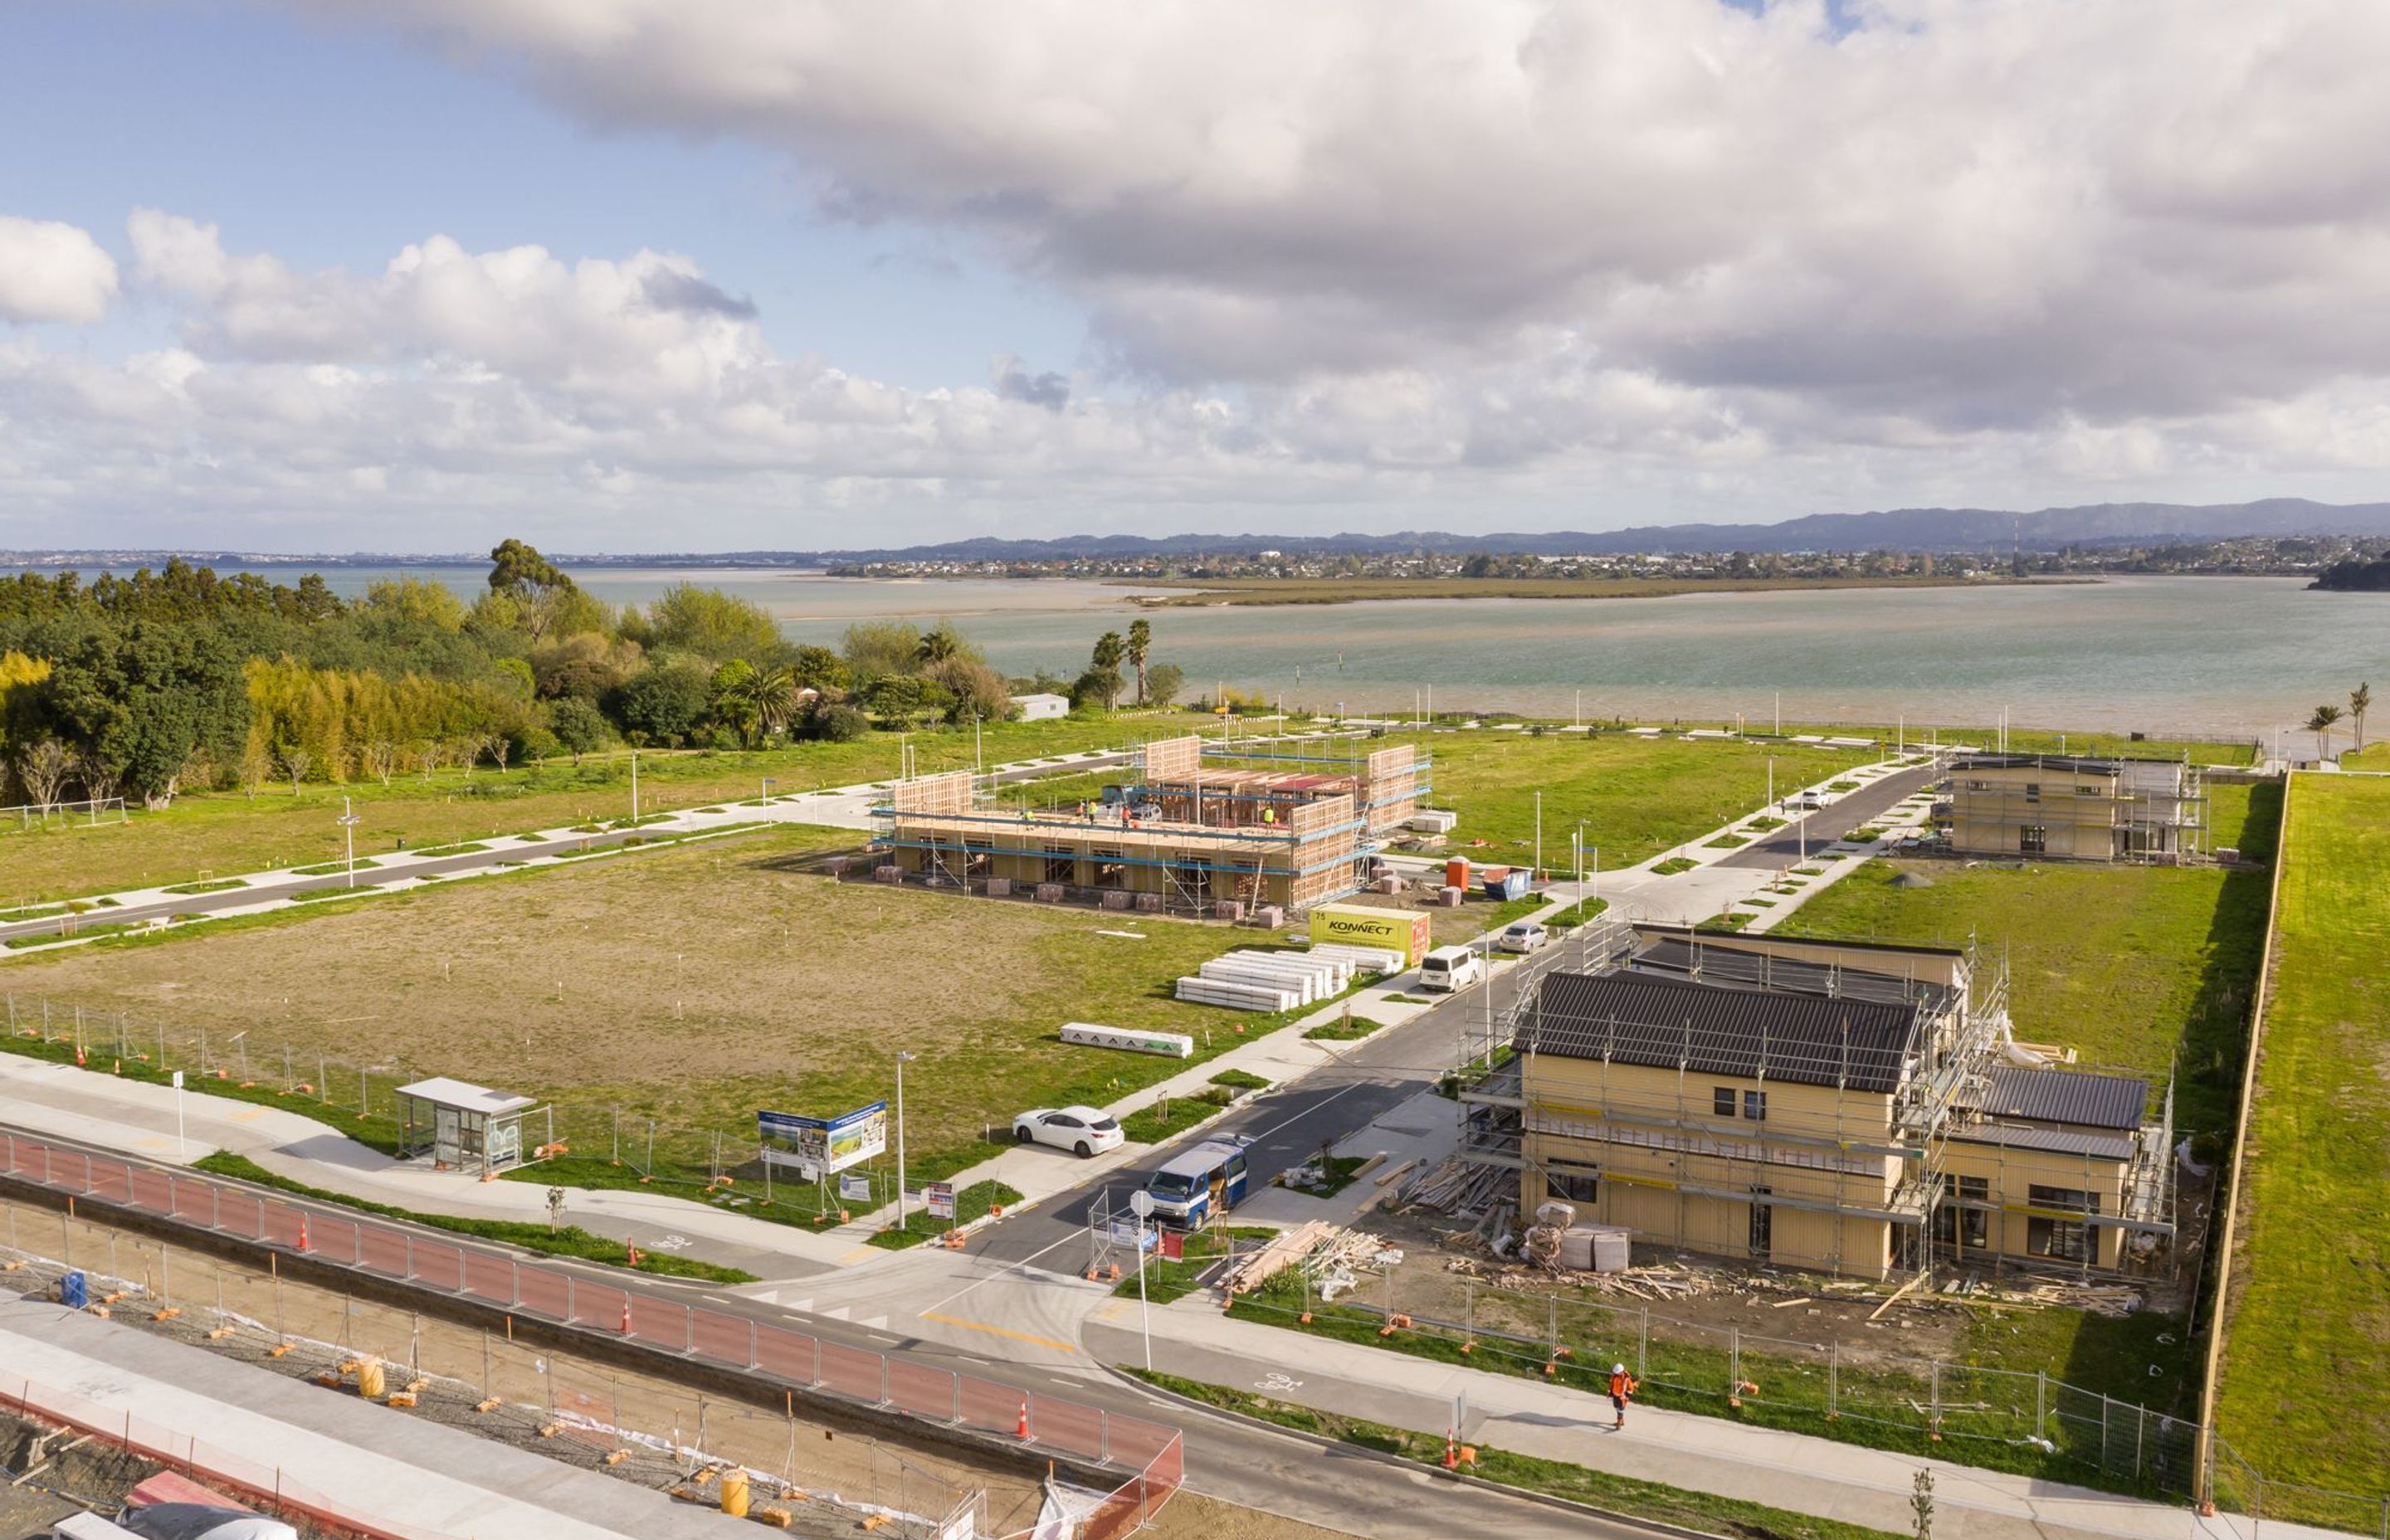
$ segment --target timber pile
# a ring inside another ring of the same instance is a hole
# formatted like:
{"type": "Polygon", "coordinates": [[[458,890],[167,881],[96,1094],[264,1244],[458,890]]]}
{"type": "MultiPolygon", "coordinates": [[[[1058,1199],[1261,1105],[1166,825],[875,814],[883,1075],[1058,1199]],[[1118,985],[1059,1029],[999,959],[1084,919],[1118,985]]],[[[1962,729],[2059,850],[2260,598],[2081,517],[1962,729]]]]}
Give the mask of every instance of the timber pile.
{"type": "Polygon", "coordinates": [[[1653,1264],[1609,1274],[1584,1272],[1570,1275],[1580,1287],[1600,1292],[1651,1301],[1681,1300],[1720,1292],[1730,1286],[1717,1270],[1675,1264],[1653,1264]]]}
{"type": "Polygon", "coordinates": [[[1432,1167],[1414,1173],[1396,1191],[1393,1206],[1398,1209],[1419,1205],[1457,1218],[1483,1214],[1496,1203],[1516,1192],[1516,1174],[1497,1167],[1466,1162],[1454,1156],[1432,1167]]]}
{"type": "Polygon", "coordinates": [[[1251,1293],[1270,1277],[1303,1260],[1326,1239],[1332,1226],[1315,1221],[1279,1234],[1260,1250],[1237,1263],[1226,1280],[1230,1293],[1251,1293]]]}

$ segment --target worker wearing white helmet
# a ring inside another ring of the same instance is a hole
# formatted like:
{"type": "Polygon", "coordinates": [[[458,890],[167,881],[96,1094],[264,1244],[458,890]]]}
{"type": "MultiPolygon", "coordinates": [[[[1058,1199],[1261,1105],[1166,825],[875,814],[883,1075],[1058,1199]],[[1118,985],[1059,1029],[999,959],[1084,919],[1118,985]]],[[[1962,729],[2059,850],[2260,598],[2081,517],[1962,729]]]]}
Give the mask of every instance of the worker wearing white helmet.
{"type": "Polygon", "coordinates": [[[1639,1387],[1638,1381],[1628,1372],[1624,1362],[1614,1364],[1609,1379],[1609,1392],[1615,1413],[1614,1430],[1623,1430],[1625,1413],[1629,1401],[1639,1387]]]}

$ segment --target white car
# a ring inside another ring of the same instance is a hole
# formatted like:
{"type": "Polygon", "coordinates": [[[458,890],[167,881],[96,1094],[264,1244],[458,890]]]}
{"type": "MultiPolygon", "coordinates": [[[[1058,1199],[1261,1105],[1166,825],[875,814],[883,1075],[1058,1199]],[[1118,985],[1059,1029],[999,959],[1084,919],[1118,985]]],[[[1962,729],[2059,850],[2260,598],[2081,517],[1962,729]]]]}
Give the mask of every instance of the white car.
{"type": "Polygon", "coordinates": [[[1418,987],[1422,992],[1456,992],[1482,981],[1485,976],[1485,964],[1478,953],[1469,947],[1455,945],[1432,949],[1420,965],[1418,987]]]}
{"type": "Polygon", "coordinates": [[[1503,951],[1521,954],[1532,953],[1547,943],[1550,938],[1548,930],[1542,924],[1531,921],[1521,921],[1507,928],[1500,935],[1498,944],[1503,951]]]}
{"type": "Polygon", "coordinates": [[[1014,1122],[1014,1135],[1020,1143],[1042,1143],[1073,1151],[1084,1159],[1119,1147],[1126,1140],[1119,1123],[1099,1110],[1081,1104],[1064,1108],[1034,1110],[1019,1115],[1014,1122]]]}

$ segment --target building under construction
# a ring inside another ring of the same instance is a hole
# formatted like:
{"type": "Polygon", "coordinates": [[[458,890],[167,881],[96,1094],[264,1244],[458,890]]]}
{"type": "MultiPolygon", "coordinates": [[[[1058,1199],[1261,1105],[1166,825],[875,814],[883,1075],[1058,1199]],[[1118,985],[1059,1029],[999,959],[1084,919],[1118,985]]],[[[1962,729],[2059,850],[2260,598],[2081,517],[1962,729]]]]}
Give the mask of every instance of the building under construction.
{"type": "Polygon", "coordinates": [[[1593,969],[1548,970],[1503,1029],[1510,1058],[1480,1044],[1481,1065],[1464,1084],[1471,1159],[1517,1169],[1521,1213],[1555,1199],[1574,1204],[1578,1222],[1626,1226],[1642,1240],[1872,1279],[1927,1268],[1938,1261],[2114,1271],[2149,1264],[2174,1234],[2171,1087],[2154,1108],[2146,1080],[2055,1068],[2062,1051],[2014,1042],[2007,1020],[2005,974],[1967,952],[1616,927],[1585,943],[1599,951],[1593,969]]]}
{"type": "Polygon", "coordinates": [[[2207,799],[2199,767],[2178,760],[2033,754],[1974,755],[1956,762],[1951,772],[1951,849],[1959,853],[2027,855],[2109,861],[2175,862],[2207,853],[2207,799]]]}
{"type": "Polygon", "coordinates": [[[1140,751],[1130,777],[1071,814],[1001,806],[965,771],[900,781],[879,814],[878,874],[885,880],[917,879],[996,896],[1019,894],[1048,902],[1096,902],[1116,908],[1199,915],[1270,906],[1302,910],[1359,890],[1385,837],[1417,814],[1429,789],[1427,759],[1409,744],[1385,748],[1356,757],[1331,757],[1318,744],[1259,739],[1231,746],[1189,736],[1153,742],[1140,751]]]}

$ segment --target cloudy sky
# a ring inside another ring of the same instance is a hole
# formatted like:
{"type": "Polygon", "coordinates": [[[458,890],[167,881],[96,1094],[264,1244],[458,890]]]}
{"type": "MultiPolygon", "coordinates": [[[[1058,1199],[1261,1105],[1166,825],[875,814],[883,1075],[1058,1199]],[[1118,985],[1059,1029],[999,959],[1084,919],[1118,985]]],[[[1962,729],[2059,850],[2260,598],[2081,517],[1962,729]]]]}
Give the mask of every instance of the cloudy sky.
{"type": "Polygon", "coordinates": [[[2390,6],[2313,0],[1907,0],[1731,5],[1715,0],[293,0],[260,2],[10,6],[0,117],[0,545],[190,545],[299,551],[468,549],[513,532],[567,550],[836,547],[996,533],[1587,528],[1916,505],[2384,497],[2390,443],[2390,6]]]}

